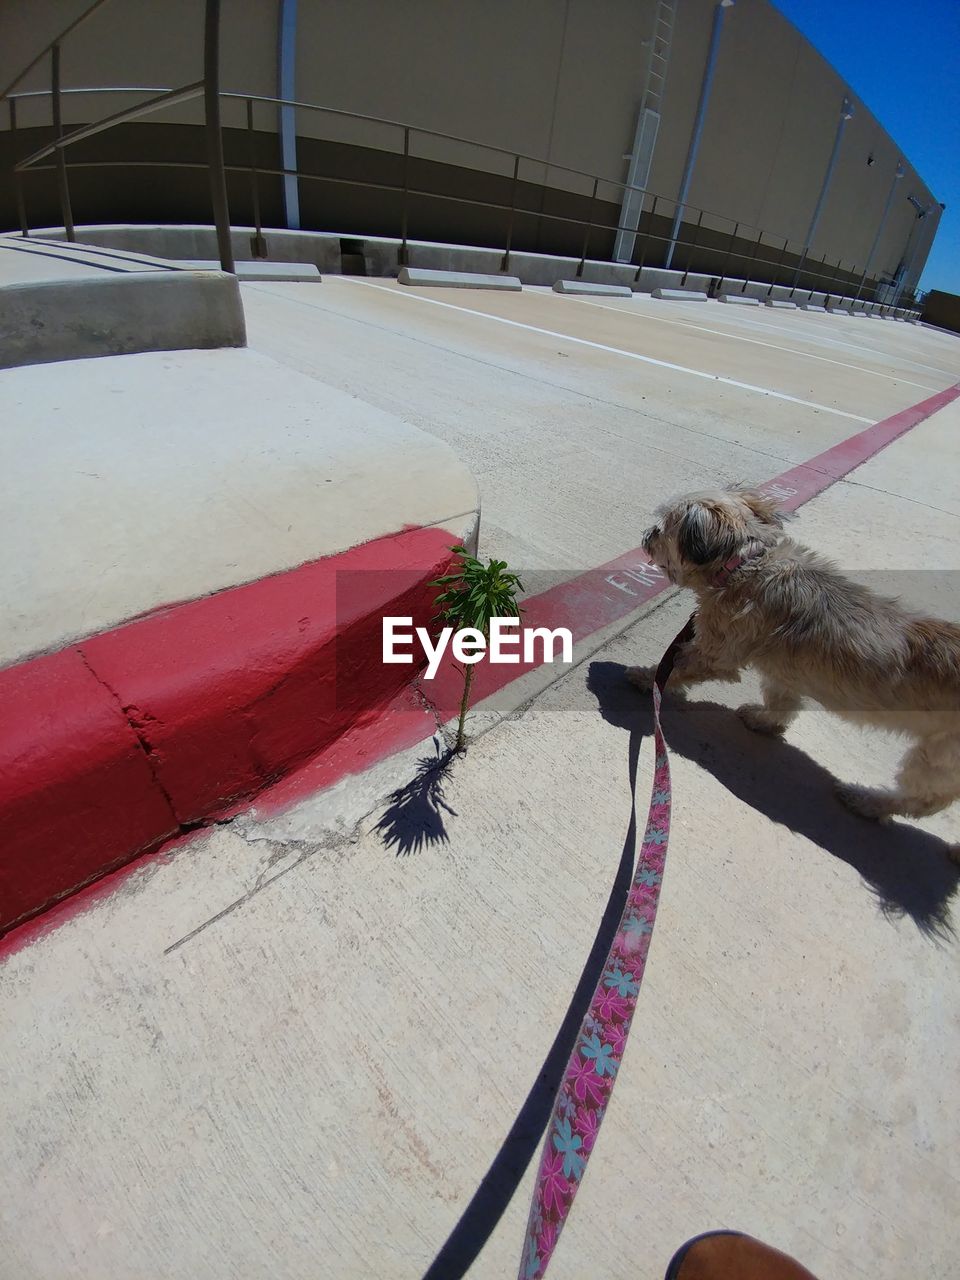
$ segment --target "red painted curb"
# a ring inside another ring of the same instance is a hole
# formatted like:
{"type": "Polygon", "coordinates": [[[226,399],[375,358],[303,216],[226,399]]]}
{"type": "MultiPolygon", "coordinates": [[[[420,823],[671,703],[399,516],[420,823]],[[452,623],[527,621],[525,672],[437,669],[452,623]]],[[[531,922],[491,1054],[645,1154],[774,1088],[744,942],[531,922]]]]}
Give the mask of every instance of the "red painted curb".
{"type": "Polygon", "coordinates": [[[0,934],[117,866],[256,791],[341,736],[348,727],[373,716],[410,681],[413,668],[381,663],[381,617],[385,612],[412,616],[422,626],[433,618],[435,590],[427,585],[450,565],[451,534],[438,529],[413,529],[210,597],[164,609],[62,651],[0,671],[0,823],[4,847],[0,863],[0,934]]]}
{"type": "Polygon", "coordinates": [[[0,672],[0,825],[4,847],[0,863],[0,932],[74,888],[128,860],[132,854],[175,833],[179,827],[168,803],[156,786],[146,757],[116,702],[91,673],[78,650],[70,649],[0,672]]]}

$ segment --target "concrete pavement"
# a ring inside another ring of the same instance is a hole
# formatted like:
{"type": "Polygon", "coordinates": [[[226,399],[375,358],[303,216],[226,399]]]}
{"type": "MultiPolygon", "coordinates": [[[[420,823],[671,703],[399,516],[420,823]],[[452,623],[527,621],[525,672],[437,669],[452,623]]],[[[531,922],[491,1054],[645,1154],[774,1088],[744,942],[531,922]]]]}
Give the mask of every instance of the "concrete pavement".
{"type": "Polygon", "coordinates": [[[154,353],[11,370],[1,374],[7,409],[2,443],[4,499],[0,527],[8,555],[0,572],[0,594],[18,605],[0,621],[0,666],[118,624],[159,606],[195,598],[302,564],[414,525],[448,527],[453,537],[468,532],[477,514],[476,484],[449,446],[387,414],[253,351],[154,353]],[[56,454],[56,469],[45,461],[56,454]]]}
{"type": "MultiPolygon", "coordinates": [[[[488,729],[443,780],[442,796],[418,768],[429,743],[276,813],[268,803],[176,846],[51,918],[49,931],[10,935],[0,979],[0,1119],[14,1139],[0,1175],[0,1219],[10,1274],[30,1280],[147,1277],[421,1277],[450,1238],[438,1275],[459,1275],[483,1241],[471,1277],[512,1275],[519,1257],[537,1142],[538,1079],[608,900],[629,821],[631,765],[638,752],[637,804],[645,806],[650,766],[647,713],[620,668],[656,657],[686,615],[688,600],[662,596],[625,631],[548,689],[499,693],[473,722],[488,729]],[[455,1228],[533,1089],[533,1096],[493,1181],[502,1193],[521,1182],[498,1224],[486,1200],[464,1233],[455,1228]]],[[[709,1226],[739,1226],[797,1255],[823,1280],[952,1277],[959,1243],[954,1206],[960,1133],[951,1085],[958,1055],[956,876],[944,843],[960,839],[958,813],[878,829],[848,815],[832,800],[832,776],[866,782],[890,777],[898,745],[805,710],[781,745],[752,737],[728,711],[752,691],[710,686],[665,708],[674,759],[675,820],[661,910],[637,1019],[612,1106],[550,1275],[657,1280],[680,1241],[709,1226]],[[607,1229],[614,1213],[628,1225],[629,1249],[607,1229]]],[[[403,299],[389,286],[325,280],[322,299],[306,285],[244,288],[251,344],[458,447],[478,473],[487,512],[482,550],[532,568],[533,589],[636,547],[648,510],[670,490],[720,479],[763,480],[958,379],[960,348],[911,327],[820,316],[626,300],[623,318],[592,320],[592,302],[536,295],[460,300],[463,312],[403,299]]],[[[901,593],[955,615],[960,517],[954,490],[960,411],[950,406],[804,507],[795,532],[854,572],[902,572],[901,593]]]]}
{"type": "Polygon", "coordinates": [[[720,480],[763,479],[811,456],[857,430],[960,380],[960,343],[910,326],[801,314],[743,312],[710,302],[670,304],[643,297],[599,302],[529,289],[518,295],[473,294],[451,300],[450,291],[412,291],[384,282],[327,277],[321,291],[306,285],[242,286],[250,346],[401,417],[452,445],[480,482],[485,546],[529,571],[533,590],[545,581],[544,570],[563,574],[597,565],[636,545],[646,512],[667,493],[720,480]],[[663,363],[649,363],[616,352],[631,352],[663,363]]]}

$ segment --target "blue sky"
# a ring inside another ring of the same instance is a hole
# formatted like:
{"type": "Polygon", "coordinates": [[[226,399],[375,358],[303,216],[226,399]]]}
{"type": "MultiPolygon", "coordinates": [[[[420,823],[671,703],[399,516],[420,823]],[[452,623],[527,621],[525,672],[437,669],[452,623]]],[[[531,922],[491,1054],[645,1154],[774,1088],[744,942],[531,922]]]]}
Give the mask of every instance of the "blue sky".
{"type": "Polygon", "coordinates": [[[947,205],[920,283],[922,289],[938,288],[960,295],[960,0],[773,0],[776,5],[844,77],[852,91],[879,120],[938,199],[947,205]]]}

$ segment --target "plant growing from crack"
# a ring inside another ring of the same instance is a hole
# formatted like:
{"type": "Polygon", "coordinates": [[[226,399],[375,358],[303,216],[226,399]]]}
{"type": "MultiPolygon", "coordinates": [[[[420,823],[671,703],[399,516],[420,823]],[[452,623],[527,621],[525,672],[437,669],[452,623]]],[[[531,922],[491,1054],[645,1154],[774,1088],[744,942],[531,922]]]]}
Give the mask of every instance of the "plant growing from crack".
{"type": "MultiPolygon", "coordinates": [[[[523,609],[516,601],[516,594],[524,589],[517,574],[509,570],[506,561],[491,560],[485,565],[459,544],[450,550],[460,558],[460,565],[452,572],[434,581],[430,585],[444,588],[435,601],[439,611],[436,621],[452,627],[457,631],[470,628],[480,632],[488,642],[492,619],[499,617],[517,618],[523,609]]],[[[464,689],[460,707],[455,752],[463,751],[466,743],[465,724],[475,666],[468,663],[464,673],[464,689]]]]}

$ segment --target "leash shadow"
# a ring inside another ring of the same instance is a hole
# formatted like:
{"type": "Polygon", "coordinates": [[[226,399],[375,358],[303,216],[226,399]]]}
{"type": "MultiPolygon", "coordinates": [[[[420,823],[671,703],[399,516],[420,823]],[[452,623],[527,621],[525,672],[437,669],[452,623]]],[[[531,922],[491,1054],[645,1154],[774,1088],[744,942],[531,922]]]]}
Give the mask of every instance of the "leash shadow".
{"type": "MultiPolygon", "coordinates": [[[[960,868],[951,860],[946,842],[908,823],[875,824],[849,813],[834,796],[835,776],[799,749],[783,739],[760,738],[745,728],[733,710],[715,702],[671,697],[668,690],[663,715],[664,732],[670,750],[706,769],[736,797],[768,818],[809,839],[856,870],[875,897],[882,913],[889,918],[909,917],[926,937],[943,944],[955,939],[949,908],[960,884],[960,868]]],[[[652,732],[651,700],[638,695],[625,679],[625,668],[616,663],[592,663],[587,680],[606,722],[629,731],[652,732]]]]}
{"type": "Polygon", "coordinates": [[[492,1234],[523,1177],[532,1157],[537,1153],[582,1022],[602,973],[625,905],[633,875],[637,842],[636,787],[639,754],[646,729],[637,722],[630,726],[627,767],[630,793],[630,812],[618,868],[595,939],[559,1029],[529,1091],[511,1127],[465,1210],[426,1272],[422,1280],[458,1280],[465,1275],[492,1234]]]}

